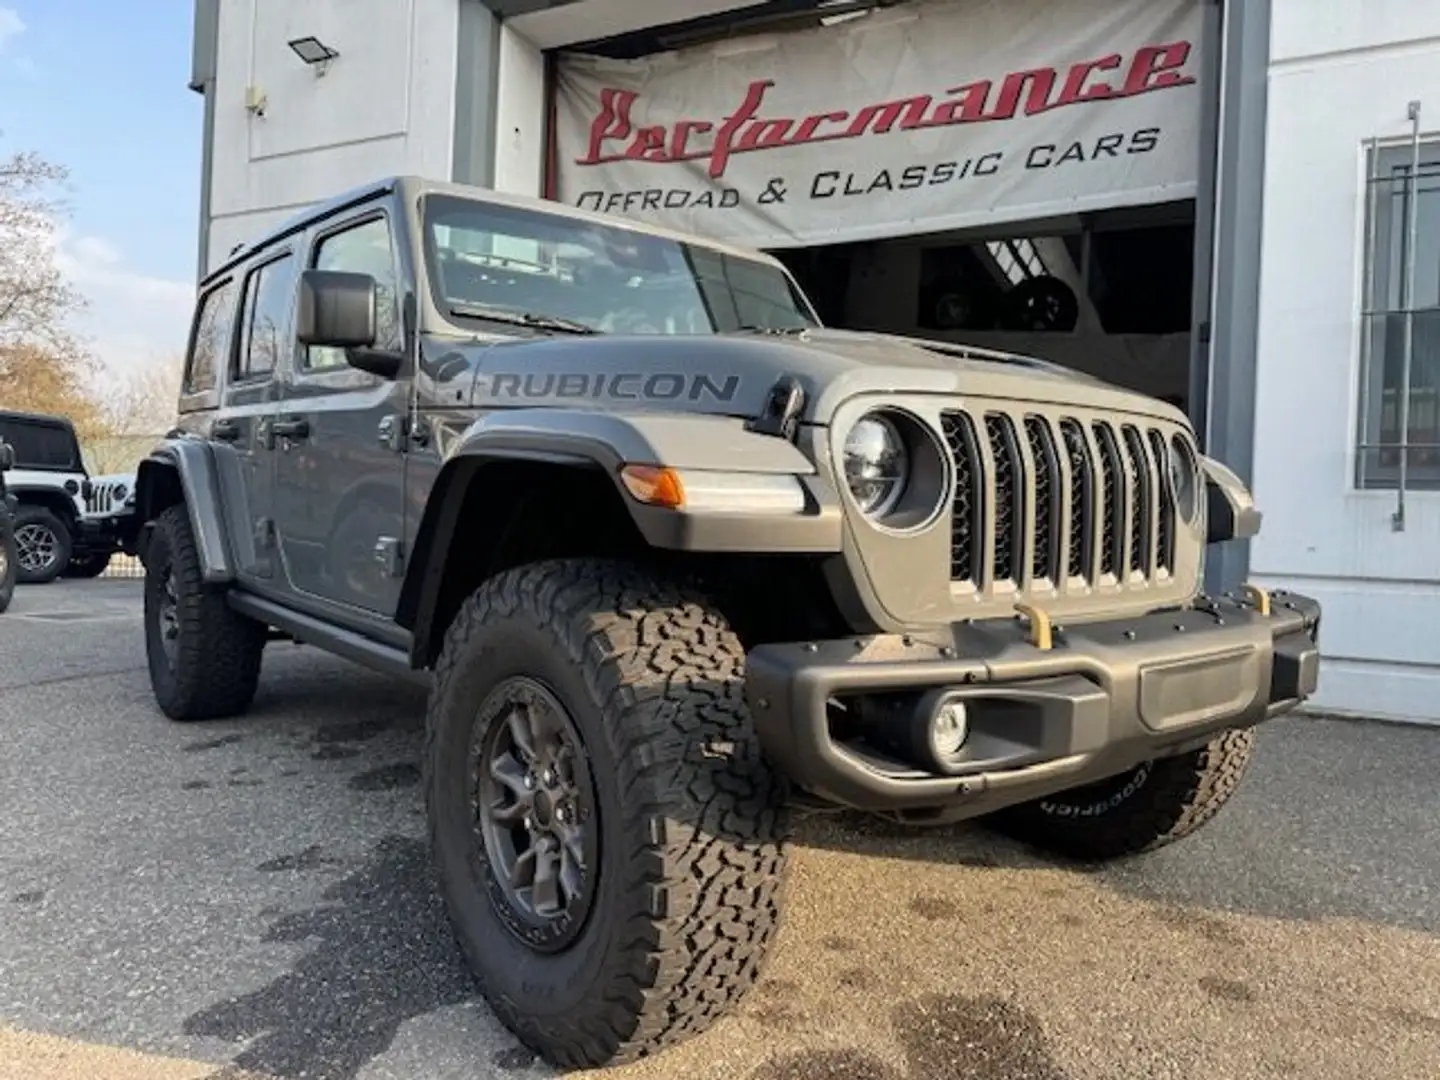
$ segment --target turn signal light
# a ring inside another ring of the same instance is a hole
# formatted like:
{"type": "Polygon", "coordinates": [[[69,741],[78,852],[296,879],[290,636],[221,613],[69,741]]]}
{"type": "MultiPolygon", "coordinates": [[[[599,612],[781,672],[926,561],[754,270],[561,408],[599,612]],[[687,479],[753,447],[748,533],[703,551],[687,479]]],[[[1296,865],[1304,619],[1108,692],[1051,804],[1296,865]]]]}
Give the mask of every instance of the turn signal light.
{"type": "Polygon", "coordinates": [[[684,505],[685,495],[679,474],[673,468],[650,465],[632,465],[621,468],[620,476],[628,491],[636,500],[646,504],[671,509],[678,509],[684,505]]]}

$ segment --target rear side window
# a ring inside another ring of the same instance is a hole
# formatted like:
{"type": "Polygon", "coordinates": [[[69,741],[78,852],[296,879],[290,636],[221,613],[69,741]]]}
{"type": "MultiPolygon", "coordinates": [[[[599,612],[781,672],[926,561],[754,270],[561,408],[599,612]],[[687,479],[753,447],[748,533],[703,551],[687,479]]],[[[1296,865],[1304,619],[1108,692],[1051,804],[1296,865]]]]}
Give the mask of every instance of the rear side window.
{"type": "Polygon", "coordinates": [[[14,447],[17,469],[78,471],[81,467],[76,442],[70,430],[64,426],[23,420],[2,420],[0,424],[0,438],[14,447]]]}
{"type": "Polygon", "coordinates": [[[240,346],[236,359],[235,373],[240,380],[261,377],[273,372],[289,345],[296,276],[295,259],[287,254],[255,269],[246,279],[240,346]]]}
{"type": "Polygon", "coordinates": [[[183,389],[188,393],[199,393],[215,388],[219,369],[220,359],[226,352],[232,319],[235,292],[233,282],[228,281],[203,295],[199,303],[183,389]]]}

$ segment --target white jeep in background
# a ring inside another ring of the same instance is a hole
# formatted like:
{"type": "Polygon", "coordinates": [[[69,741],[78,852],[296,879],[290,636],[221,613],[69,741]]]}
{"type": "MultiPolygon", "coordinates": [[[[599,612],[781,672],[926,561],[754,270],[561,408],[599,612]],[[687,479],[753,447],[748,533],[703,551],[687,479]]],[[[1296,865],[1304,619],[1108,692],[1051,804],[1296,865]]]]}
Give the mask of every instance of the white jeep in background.
{"type": "Polygon", "coordinates": [[[135,535],[134,512],[135,476],[131,474],[88,475],[72,423],[66,418],[40,414],[0,411],[0,439],[14,448],[15,462],[6,477],[7,488],[16,501],[14,532],[18,583],[43,584],[63,575],[71,577],[96,577],[104,572],[116,551],[133,552],[135,535]]]}

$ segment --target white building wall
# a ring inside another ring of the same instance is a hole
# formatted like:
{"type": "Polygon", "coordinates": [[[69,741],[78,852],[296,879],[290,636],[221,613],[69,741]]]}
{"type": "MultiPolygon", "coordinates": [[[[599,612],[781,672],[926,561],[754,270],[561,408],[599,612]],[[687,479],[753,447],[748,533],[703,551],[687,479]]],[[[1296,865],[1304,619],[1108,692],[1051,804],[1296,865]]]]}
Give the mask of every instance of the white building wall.
{"type": "Polygon", "coordinates": [[[219,47],[216,69],[208,258],[210,268],[223,261],[228,252],[304,206],[380,176],[406,172],[448,179],[454,138],[458,0],[225,0],[220,4],[219,47]],[[290,50],[287,41],[312,34],[341,54],[320,77],[290,50]],[[264,112],[247,109],[247,93],[264,95],[264,112]]]}
{"type": "Polygon", "coordinates": [[[508,24],[502,23],[499,30],[495,133],[494,186],[496,190],[511,194],[538,196],[543,193],[546,117],[546,67],[544,55],[540,48],[508,24]]]}
{"type": "Polygon", "coordinates": [[[1254,490],[1266,519],[1251,552],[1254,579],[1308,593],[1323,602],[1321,686],[1314,708],[1440,721],[1440,492],[1410,492],[1405,531],[1392,531],[1395,492],[1357,490],[1354,484],[1365,224],[1365,141],[1375,136],[1403,139],[1408,136],[1407,102],[1421,100],[1427,133],[1440,132],[1440,3],[1425,0],[1273,0],[1261,285],[1254,490]]]}

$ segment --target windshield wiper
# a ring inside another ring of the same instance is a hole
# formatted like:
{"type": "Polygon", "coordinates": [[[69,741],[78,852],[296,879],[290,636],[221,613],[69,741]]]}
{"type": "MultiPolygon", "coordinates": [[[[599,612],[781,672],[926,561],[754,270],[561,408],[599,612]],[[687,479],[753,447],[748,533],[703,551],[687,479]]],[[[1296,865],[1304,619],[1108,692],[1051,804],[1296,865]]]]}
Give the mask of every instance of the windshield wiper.
{"type": "Polygon", "coordinates": [[[532,312],[518,312],[479,305],[463,304],[452,304],[449,309],[451,315],[469,317],[583,335],[590,335],[603,333],[595,328],[579,321],[532,312]]]}

